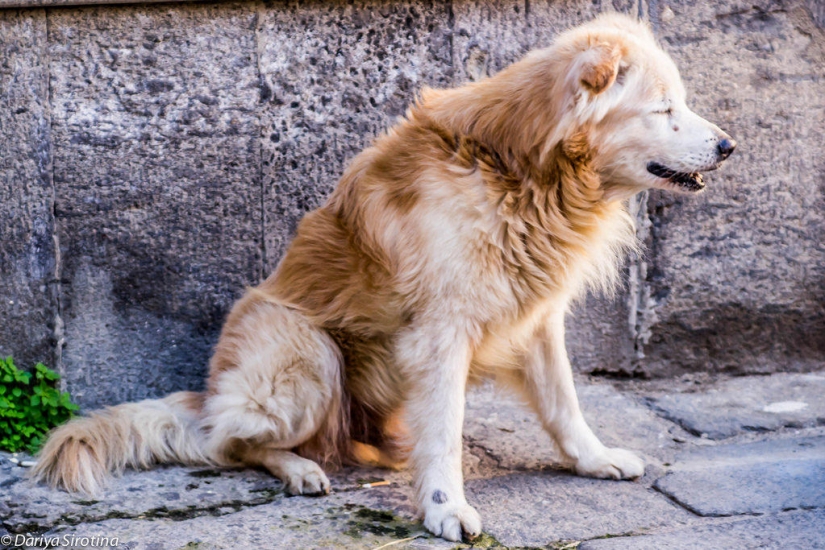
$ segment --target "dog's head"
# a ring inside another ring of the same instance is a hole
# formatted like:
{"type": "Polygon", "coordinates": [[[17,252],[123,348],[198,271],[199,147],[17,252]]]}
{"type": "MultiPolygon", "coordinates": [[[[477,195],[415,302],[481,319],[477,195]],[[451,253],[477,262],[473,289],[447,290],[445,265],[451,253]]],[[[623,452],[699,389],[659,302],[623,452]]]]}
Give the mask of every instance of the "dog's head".
{"type": "Polygon", "coordinates": [[[686,94],[676,66],[668,55],[658,47],[652,34],[646,26],[625,16],[608,15],[562,35],[552,50],[566,62],[565,79],[557,83],[556,91],[563,99],[562,117],[571,119],[560,125],[576,133],[558,137],[563,140],[584,138],[590,151],[593,167],[600,173],[603,185],[609,193],[621,196],[652,187],[691,193],[701,192],[705,186],[700,173],[716,169],[734,150],[736,142],[719,128],[691,111],[685,103],[686,94]]]}

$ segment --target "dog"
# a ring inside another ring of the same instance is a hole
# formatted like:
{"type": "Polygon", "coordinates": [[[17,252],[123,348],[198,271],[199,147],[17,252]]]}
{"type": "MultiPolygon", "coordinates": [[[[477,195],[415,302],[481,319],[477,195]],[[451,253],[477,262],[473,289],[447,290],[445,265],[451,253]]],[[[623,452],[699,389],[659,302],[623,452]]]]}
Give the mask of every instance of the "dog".
{"type": "Polygon", "coordinates": [[[689,110],[677,68],[643,23],[612,13],[561,34],[550,47],[536,51],[492,77],[454,89],[425,89],[400,121],[353,159],[326,204],[306,215],[278,268],[260,286],[248,290],[231,310],[214,351],[205,393],[179,392],[162,399],[118,405],[73,420],[50,434],[32,474],[35,479],[70,490],[97,495],[109,473],[166,462],[262,467],[283,481],[288,494],[319,495],[329,493],[331,485],[320,464],[330,467],[352,462],[394,467],[410,462],[416,499],[426,529],[452,542],[481,534],[481,519],[465,498],[461,462],[465,391],[468,384],[490,379],[520,395],[532,406],[566,462],[578,475],[628,480],[644,475],[644,462],[630,451],[603,446],[581,415],[564,342],[564,317],[570,303],[589,289],[613,289],[623,256],[637,245],[633,220],[626,210],[626,199],[651,187],[694,195],[705,188],[701,173],[717,168],[737,145],[729,135],[689,110]]]}

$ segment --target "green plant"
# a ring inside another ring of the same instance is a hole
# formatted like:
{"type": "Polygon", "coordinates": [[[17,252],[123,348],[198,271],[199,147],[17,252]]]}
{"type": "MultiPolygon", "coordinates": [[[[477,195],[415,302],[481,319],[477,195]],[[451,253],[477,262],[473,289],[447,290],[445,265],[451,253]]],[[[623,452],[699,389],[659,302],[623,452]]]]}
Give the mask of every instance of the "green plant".
{"type": "Polygon", "coordinates": [[[18,370],[11,357],[4,359],[0,358],[0,449],[15,452],[23,450],[33,454],[38,451],[48,431],[70,419],[78,408],[72,401],[68,392],[60,392],[56,386],[60,376],[41,363],[35,365],[34,373],[18,370]]]}

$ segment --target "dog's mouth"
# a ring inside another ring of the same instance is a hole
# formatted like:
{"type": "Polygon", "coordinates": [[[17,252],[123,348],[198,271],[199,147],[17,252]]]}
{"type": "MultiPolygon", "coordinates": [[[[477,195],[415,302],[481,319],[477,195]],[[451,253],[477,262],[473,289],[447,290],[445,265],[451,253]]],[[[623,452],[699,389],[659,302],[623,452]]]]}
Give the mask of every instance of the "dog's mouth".
{"type": "Polygon", "coordinates": [[[690,192],[698,192],[704,189],[705,185],[702,174],[698,172],[687,173],[676,171],[656,162],[651,161],[647,165],[647,171],[657,177],[665,179],[678,187],[690,192]]]}

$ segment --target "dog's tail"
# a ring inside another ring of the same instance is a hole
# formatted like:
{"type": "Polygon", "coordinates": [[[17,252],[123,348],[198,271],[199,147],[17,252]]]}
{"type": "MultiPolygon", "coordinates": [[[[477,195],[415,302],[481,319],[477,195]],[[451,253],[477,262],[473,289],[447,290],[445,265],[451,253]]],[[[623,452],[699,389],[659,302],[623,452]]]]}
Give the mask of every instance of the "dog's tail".
{"type": "Polygon", "coordinates": [[[74,492],[81,492],[91,496],[97,495],[104,485],[109,474],[121,474],[125,467],[145,468],[158,463],[208,464],[212,462],[203,452],[198,417],[203,404],[203,394],[192,392],[178,392],[161,399],[122,404],[91,413],[87,416],[74,419],[53,431],[41,451],[36,465],[29,474],[33,479],[74,492]]]}

